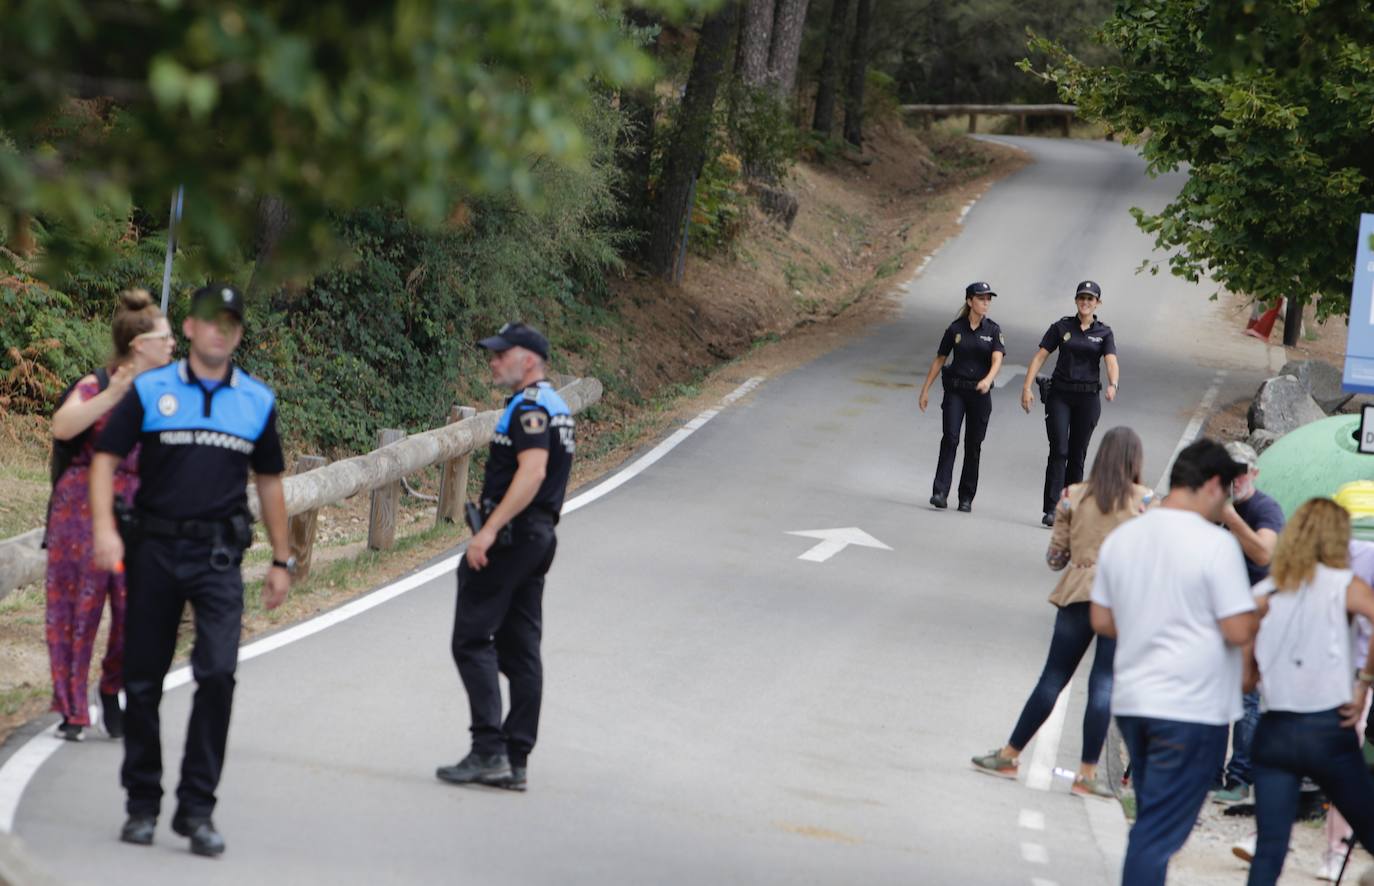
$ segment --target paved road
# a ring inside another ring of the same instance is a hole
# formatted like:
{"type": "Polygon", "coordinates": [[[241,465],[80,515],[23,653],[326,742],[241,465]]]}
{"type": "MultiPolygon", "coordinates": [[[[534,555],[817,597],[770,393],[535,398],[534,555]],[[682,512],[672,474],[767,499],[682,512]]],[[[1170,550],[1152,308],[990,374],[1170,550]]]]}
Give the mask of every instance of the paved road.
{"type": "MultiPolygon", "coordinates": [[[[1072,287],[1083,276],[1100,280],[1121,351],[1122,397],[1105,409],[1101,429],[1131,423],[1145,438],[1148,482],[1158,477],[1204,395],[1218,380],[1222,399],[1250,390],[1264,373],[1265,348],[1220,328],[1204,288],[1132,273],[1149,248],[1126,209],[1162,206],[1180,180],[1146,178],[1139,158],[1116,144],[1015,139],[1038,161],[992,189],[968,214],[964,229],[906,290],[901,316],[859,341],[767,384],[717,417],[642,476],[565,520],[546,598],[546,707],[527,796],[455,788],[435,782],[431,771],[465,752],[465,699],[447,652],[454,582],[446,576],[336,627],[243,664],[218,820],[230,848],[219,862],[193,858],[163,824],[152,850],[119,845],[118,746],[99,741],[61,749],[35,776],[17,813],[17,831],[35,854],[71,883],[658,883],[839,883],[1100,884],[1112,881],[1121,832],[1114,806],[973,774],[967,757],[1003,742],[1042,662],[1053,617],[1038,506],[1045,446],[1042,416],[1018,409],[1019,379],[997,391],[975,513],[934,512],[926,505],[939,437],[938,405],[919,416],[914,391],[969,279],[990,279],[1002,294],[993,307],[1010,343],[1010,362],[1025,365],[1046,325],[1071,310],[1072,287]],[[822,564],[797,558],[816,542],[786,532],[856,525],[893,549],[848,548],[822,564]]],[[[1062,741],[1043,758],[1071,768],[1078,754],[1081,680],[1068,698],[1062,741]]],[[[165,742],[179,749],[190,692],[183,686],[164,700],[165,742]]]]}

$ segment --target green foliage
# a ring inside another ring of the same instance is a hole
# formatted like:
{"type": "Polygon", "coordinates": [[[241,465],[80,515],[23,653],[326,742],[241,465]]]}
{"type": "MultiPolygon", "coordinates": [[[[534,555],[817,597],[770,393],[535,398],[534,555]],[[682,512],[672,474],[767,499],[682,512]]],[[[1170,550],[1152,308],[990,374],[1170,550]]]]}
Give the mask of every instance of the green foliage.
{"type": "Polygon", "coordinates": [[[751,176],[765,181],[778,182],[784,180],[795,163],[804,139],[795,122],[791,103],[781,99],[769,88],[757,89],[748,87],[733,79],[723,94],[723,121],[719,124],[725,128],[729,149],[741,160],[751,176]]]}
{"type": "Polygon", "coordinates": [[[1016,62],[1025,56],[1027,29],[1049,35],[1092,63],[1109,59],[1109,52],[1091,41],[1092,33],[1111,15],[1112,0],[900,0],[890,0],[881,6],[880,25],[874,28],[871,66],[893,77],[896,93],[902,101],[917,103],[1042,102],[1053,101],[1053,89],[1016,71],[1016,62]]]}
{"type": "Polygon", "coordinates": [[[742,177],[742,164],[737,156],[727,153],[715,153],[706,162],[696,184],[689,234],[689,245],[700,254],[709,255],[726,248],[743,228],[746,202],[746,190],[742,177]]]}
{"type": "Polygon", "coordinates": [[[1169,255],[1170,271],[1193,282],[1205,274],[1227,288],[1272,303],[1282,297],[1317,298],[1319,317],[1348,313],[1359,212],[1374,207],[1374,20],[1367,8],[1323,0],[1262,0],[1242,5],[1212,4],[1200,16],[1197,4],[1180,0],[1150,0],[1121,8],[1102,30],[1102,40],[1121,54],[1121,64],[1091,66],[1051,40],[1038,39],[1031,44],[1052,60],[1042,73],[1085,116],[1137,137],[1152,173],[1188,168],[1189,178],[1178,197],[1159,213],[1133,210],[1138,222],[1169,255]]]}
{"type": "MultiPolygon", "coordinates": [[[[131,205],[162,206],[178,184],[186,185],[185,239],[200,246],[207,269],[235,268],[257,227],[256,197],[270,194],[289,206],[294,222],[276,256],[297,271],[332,264],[333,216],[366,206],[395,205],[428,230],[440,226],[455,209],[456,195],[515,195],[522,205],[537,207],[544,198],[537,162],[584,169],[591,146],[579,123],[602,90],[645,81],[653,70],[649,59],[619,22],[620,3],[403,0],[369,3],[323,0],[305,5],[272,0],[252,4],[175,0],[129,3],[0,1],[0,126],[10,137],[0,148],[0,217],[38,216],[48,227],[47,258],[59,268],[108,258],[110,241],[95,230],[102,215],[126,218],[131,205]]],[[[696,0],[651,0],[646,6],[676,14],[696,4],[696,0]]]]}

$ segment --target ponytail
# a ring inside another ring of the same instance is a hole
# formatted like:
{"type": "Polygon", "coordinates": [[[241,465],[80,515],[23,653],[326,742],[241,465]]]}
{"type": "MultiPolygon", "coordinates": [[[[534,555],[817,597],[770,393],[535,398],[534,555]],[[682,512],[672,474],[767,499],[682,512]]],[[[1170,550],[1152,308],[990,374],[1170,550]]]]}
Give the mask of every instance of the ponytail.
{"type": "Polygon", "coordinates": [[[149,291],[142,289],[123,290],[119,295],[119,304],[112,323],[113,356],[108,368],[112,370],[128,358],[133,340],[136,336],[153,330],[162,313],[153,301],[149,291]]]}

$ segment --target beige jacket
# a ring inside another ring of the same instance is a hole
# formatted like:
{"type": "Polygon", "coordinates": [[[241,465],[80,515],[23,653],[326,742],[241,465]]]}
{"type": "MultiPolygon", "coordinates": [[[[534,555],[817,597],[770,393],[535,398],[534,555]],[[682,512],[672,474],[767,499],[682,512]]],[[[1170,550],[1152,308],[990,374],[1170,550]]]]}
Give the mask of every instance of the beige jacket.
{"type": "Polygon", "coordinates": [[[1110,514],[1103,514],[1094,498],[1087,495],[1087,485],[1081,483],[1071,486],[1057,508],[1047,559],[1052,569],[1065,571],[1048,599],[1055,605],[1061,607],[1090,600],[1098,552],[1104,540],[1120,524],[1141,513],[1153,503],[1154,492],[1136,484],[1133,505],[1110,514]]]}

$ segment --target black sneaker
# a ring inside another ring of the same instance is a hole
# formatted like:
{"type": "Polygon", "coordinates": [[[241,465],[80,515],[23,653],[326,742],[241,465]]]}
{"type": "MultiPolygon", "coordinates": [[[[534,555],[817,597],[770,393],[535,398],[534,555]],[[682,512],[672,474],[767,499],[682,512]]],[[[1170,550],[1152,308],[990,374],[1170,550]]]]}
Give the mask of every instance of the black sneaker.
{"type": "Polygon", "coordinates": [[[960,501],[957,506],[957,511],[967,513],[971,512],[972,506],[971,501],[960,501]]]}
{"type": "Polygon", "coordinates": [[[485,755],[472,752],[456,764],[449,766],[438,767],[435,774],[438,779],[454,784],[478,784],[491,786],[506,787],[512,782],[513,774],[506,754],[500,753],[485,755]]]}
{"type": "Polygon", "coordinates": [[[156,816],[132,814],[127,819],[120,832],[120,840],[130,844],[147,846],[153,843],[156,826],[156,816]]]}
{"type": "Polygon", "coordinates": [[[108,736],[113,739],[121,739],[124,734],[124,724],[123,711],[120,706],[118,694],[108,694],[100,693],[102,708],[102,720],[104,728],[108,736]]]}
{"type": "Polygon", "coordinates": [[[1046,512],[1042,517],[1042,524],[1047,527],[1053,527],[1055,520],[1053,512],[1046,512]]]}
{"type": "Polygon", "coordinates": [[[527,791],[526,767],[522,766],[511,766],[511,776],[508,782],[501,786],[513,791],[522,792],[527,791]]]}
{"type": "Polygon", "coordinates": [[[65,740],[76,742],[83,741],[84,737],[82,726],[69,723],[65,718],[57,728],[57,736],[65,740]]]}
{"type": "Polygon", "coordinates": [[[214,826],[210,818],[174,816],[171,826],[174,833],[190,839],[190,849],[193,854],[208,857],[217,857],[225,851],[225,842],[214,826]]]}
{"type": "Polygon", "coordinates": [[[939,494],[932,494],[928,502],[934,507],[938,509],[943,509],[947,508],[947,497],[939,494]]]}

